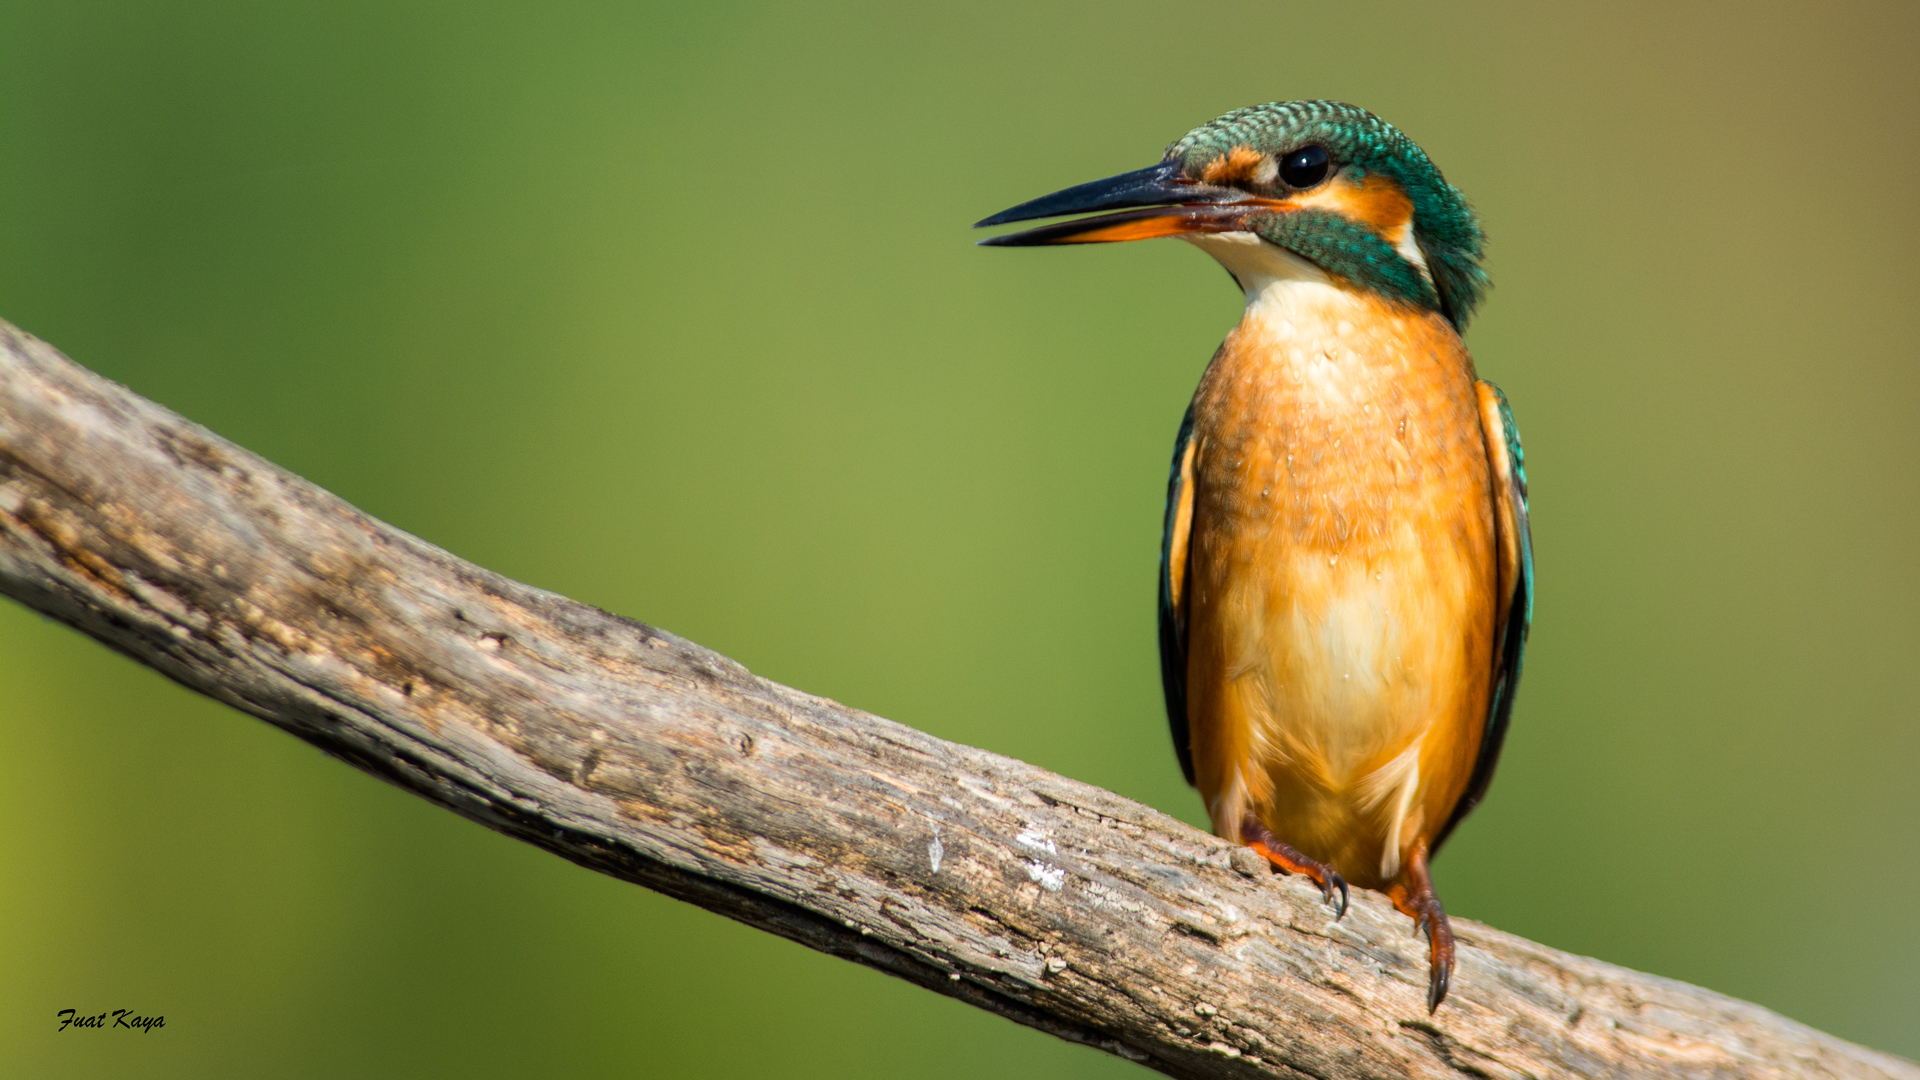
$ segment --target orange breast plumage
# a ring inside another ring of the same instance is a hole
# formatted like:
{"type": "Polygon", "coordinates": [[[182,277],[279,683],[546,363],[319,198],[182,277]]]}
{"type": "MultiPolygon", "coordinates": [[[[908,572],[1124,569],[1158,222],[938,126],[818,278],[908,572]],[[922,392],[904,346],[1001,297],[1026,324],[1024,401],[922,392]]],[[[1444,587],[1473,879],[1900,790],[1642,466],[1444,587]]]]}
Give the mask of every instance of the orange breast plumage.
{"type": "Polygon", "coordinates": [[[1473,369],[1458,335],[1443,318],[1304,272],[1250,285],[1247,314],[1216,354],[1193,401],[1192,518],[1187,577],[1187,705],[1195,778],[1219,833],[1238,839],[1247,812],[1308,856],[1330,864],[1358,886],[1382,887],[1395,879],[1414,842],[1433,836],[1465,789],[1484,726],[1496,629],[1495,524],[1473,369]]]}

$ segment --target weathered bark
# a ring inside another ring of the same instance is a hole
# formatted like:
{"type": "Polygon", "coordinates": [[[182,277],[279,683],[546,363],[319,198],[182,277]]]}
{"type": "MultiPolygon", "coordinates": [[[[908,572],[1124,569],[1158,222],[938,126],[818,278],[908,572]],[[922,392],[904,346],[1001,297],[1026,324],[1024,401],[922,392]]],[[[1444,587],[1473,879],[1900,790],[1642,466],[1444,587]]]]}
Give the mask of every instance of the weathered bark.
{"type": "Polygon", "coordinates": [[[1424,947],[1381,897],[1357,892],[1346,920],[1336,923],[1308,882],[1269,875],[1259,858],[1122,797],[755,677],[733,661],[673,635],[495,575],[358,512],[335,497],[67,360],[44,344],[0,322],[0,590],[199,691],[272,723],[357,766],[478,822],[570,859],[1050,1032],[1180,1076],[1445,1077],[1469,1076],[1920,1077],[1920,1068],[1712,992],[1549,949],[1466,920],[1455,921],[1461,948],[1451,996],[1435,1017],[1426,1014],[1424,947]]]}

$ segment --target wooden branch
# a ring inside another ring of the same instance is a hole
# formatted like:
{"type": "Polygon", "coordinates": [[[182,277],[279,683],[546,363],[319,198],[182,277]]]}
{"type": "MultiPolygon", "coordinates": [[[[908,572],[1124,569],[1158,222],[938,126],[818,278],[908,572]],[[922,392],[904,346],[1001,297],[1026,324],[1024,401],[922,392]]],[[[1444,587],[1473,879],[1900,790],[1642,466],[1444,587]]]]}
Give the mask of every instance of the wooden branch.
{"type": "Polygon", "coordinates": [[[1356,891],[1349,916],[1335,923],[1309,883],[1270,875],[1259,858],[1122,797],[761,679],[725,657],[660,630],[498,576],[365,515],[333,496],[67,360],[45,344],[0,322],[0,590],[201,692],[276,725],[365,770],[487,826],[570,859],[1052,1033],[1184,1077],[1920,1077],[1920,1068],[1706,990],[1555,951],[1466,920],[1454,920],[1461,948],[1451,996],[1435,1017],[1425,1012],[1425,949],[1381,897],[1356,891]]]}

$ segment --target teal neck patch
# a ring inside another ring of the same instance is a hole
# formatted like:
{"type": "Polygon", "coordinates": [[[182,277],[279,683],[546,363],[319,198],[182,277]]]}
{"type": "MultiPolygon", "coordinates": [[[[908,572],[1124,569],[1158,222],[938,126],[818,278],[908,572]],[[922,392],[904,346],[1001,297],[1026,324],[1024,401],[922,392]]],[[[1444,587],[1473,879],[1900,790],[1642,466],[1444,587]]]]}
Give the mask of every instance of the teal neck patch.
{"type": "Polygon", "coordinates": [[[1252,219],[1253,231],[1263,239],[1294,252],[1330,273],[1364,286],[1392,300],[1435,310],[1445,310],[1435,287],[1419,269],[1370,227],[1324,209],[1261,214],[1252,219]]]}
{"type": "Polygon", "coordinates": [[[1281,154],[1313,143],[1325,148],[1337,169],[1353,176],[1377,171],[1400,184],[1413,204],[1413,232],[1433,281],[1429,285],[1418,269],[1370,229],[1335,214],[1313,211],[1275,214],[1271,230],[1260,235],[1343,277],[1395,300],[1424,306],[1440,312],[1462,332],[1491,282],[1481,265],[1486,238],[1463,194],[1447,182],[1422,149],[1392,125],[1363,109],[1339,102],[1319,100],[1267,104],[1238,109],[1192,131],[1168,148],[1166,160],[1179,160],[1188,175],[1198,179],[1207,164],[1241,145],[1265,154],[1281,154]]]}

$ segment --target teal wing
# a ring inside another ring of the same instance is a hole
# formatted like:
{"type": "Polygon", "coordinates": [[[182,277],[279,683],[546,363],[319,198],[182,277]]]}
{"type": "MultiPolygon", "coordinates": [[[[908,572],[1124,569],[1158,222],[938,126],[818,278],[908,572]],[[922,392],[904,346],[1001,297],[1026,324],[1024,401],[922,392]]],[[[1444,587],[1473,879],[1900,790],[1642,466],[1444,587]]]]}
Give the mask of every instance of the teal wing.
{"type": "Polygon", "coordinates": [[[1176,441],[1169,478],[1159,576],[1159,642],[1162,679],[1166,708],[1174,746],[1187,781],[1192,785],[1195,776],[1189,738],[1186,698],[1187,656],[1187,586],[1193,503],[1192,467],[1193,457],[1193,415],[1191,405],[1183,418],[1176,441]]]}
{"type": "Polygon", "coordinates": [[[1491,783],[1510,720],[1531,622],[1534,590],[1534,570],[1528,511],[1528,493],[1524,454],[1507,397],[1493,383],[1478,382],[1482,424],[1492,473],[1499,570],[1498,580],[1503,599],[1494,655],[1495,667],[1486,722],[1476,762],[1466,790],[1431,845],[1436,853],[1457,824],[1481,801],[1491,783]]]}

